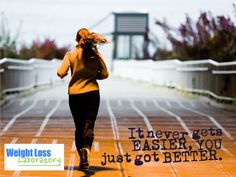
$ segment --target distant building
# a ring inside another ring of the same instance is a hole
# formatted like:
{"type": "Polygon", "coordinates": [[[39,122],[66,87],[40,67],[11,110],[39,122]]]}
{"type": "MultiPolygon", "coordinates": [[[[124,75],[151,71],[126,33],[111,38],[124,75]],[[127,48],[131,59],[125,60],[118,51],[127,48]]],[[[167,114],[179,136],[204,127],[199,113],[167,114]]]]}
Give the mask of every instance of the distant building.
{"type": "Polygon", "coordinates": [[[115,24],[113,36],[114,41],[113,58],[116,59],[140,59],[149,58],[148,53],[148,28],[149,30],[148,23],[148,13],[144,12],[114,12],[115,20],[115,24]]]}

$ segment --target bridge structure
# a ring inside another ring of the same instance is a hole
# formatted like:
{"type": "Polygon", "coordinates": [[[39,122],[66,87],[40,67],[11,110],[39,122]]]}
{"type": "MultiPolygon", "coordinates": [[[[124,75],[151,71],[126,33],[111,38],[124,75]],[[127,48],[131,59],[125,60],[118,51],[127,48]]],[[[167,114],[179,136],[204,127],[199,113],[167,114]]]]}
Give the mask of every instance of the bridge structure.
{"type": "MultiPolygon", "coordinates": [[[[9,59],[1,59],[1,96],[3,101],[1,107],[1,145],[0,172],[1,176],[68,176],[104,176],[141,177],[146,176],[150,177],[163,176],[185,177],[202,176],[223,176],[232,177],[236,176],[236,112],[213,106],[205,101],[204,97],[174,90],[175,88],[189,91],[193,90],[206,92],[208,87],[200,88],[199,83],[205,73],[209,77],[219,77],[217,81],[218,85],[225,83],[224,77],[229,77],[228,81],[235,79],[234,63],[228,64],[219,68],[215,68],[216,63],[208,65],[206,61],[194,66],[197,63],[185,64],[177,61],[156,65],[147,61],[147,63],[136,63],[136,61],[116,61],[112,64],[114,70],[109,79],[100,82],[101,102],[95,128],[95,138],[91,153],[90,169],[86,173],[79,170],[79,157],[75,148],[74,133],[75,128],[68,104],[67,86],[68,80],[61,81],[56,76],[56,69],[60,63],[57,59],[49,62],[35,59],[24,61],[9,59]],[[19,144],[17,143],[36,144],[64,144],[64,171],[4,171],[4,144],[19,144]],[[186,149],[182,148],[178,138],[171,138],[176,140],[172,140],[172,150],[167,148],[170,143],[162,144],[161,139],[169,141],[174,133],[186,132],[186,149]],[[146,137],[148,132],[154,132],[156,136],[162,134],[170,137],[160,138],[151,136],[143,138],[138,135],[138,130],[143,132],[146,137]],[[193,155],[185,156],[190,150],[199,152],[194,161],[193,155]],[[199,137],[203,141],[202,150],[193,135],[199,137]],[[217,154],[202,156],[198,154],[204,151],[210,154],[211,150],[217,154]],[[110,156],[114,155],[114,161],[109,162],[104,158],[110,156]],[[131,163],[125,159],[127,152],[132,158],[131,163]],[[135,146],[132,135],[136,140],[140,140],[140,144],[135,146]],[[123,162],[117,161],[117,155],[124,157],[123,162]],[[160,147],[155,146],[155,140],[160,140],[160,147]],[[193,81],[192,77],[196,77],[194,86],[193,81]],[[172,153],[171,160],[167,153],[172,153]],[[169,75],[169,80],[163,80],[169,75]],[[158,74],[163,74],[160,79],[158,74]],[[177,155],[173,156],[174,151],[177,155]]],[[[231,104],[235,99],[232,95],[234,91],[230,90],[226,93],[209,90],[208,96],[216,100],[221,100],[231,104]]],[[[227,88],[234,87],[235,82],[230,81],[231,85],[227,88]]]]}

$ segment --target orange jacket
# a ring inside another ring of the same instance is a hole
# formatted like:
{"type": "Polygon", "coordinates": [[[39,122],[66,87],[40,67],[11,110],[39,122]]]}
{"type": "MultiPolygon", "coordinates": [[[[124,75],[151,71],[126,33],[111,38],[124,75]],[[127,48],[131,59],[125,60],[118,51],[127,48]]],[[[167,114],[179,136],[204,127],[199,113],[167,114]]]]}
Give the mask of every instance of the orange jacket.
{"type": "Polygon", "coordinates": [[[64,57],[61,65],[58,69],[57,71],[57,75],[62,78],[66,76],[68,73],[69,67],[71,71],[71,79],[68,88],[68,94],[75,94],[84,93],[100,89],[96,80],[99,79],[103,79],[107,78],[109,74],[105,63],[100,53],[98,51],[94,58],[84,58],[82,55],[82,48],[78,47],[77,48],[73,50],[66,53],[64,57]]]}

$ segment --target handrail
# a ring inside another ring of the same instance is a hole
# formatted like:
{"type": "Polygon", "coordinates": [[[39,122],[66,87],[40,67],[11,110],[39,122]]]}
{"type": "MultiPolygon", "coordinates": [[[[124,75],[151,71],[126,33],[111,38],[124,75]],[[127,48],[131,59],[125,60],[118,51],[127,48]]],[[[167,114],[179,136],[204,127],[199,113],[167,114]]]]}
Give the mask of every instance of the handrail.
{"type": "MultiPolygon", "coordinates": [[[[236,65],[236,61],[228,62],[217,62],[211,59],[197,60],[185,61],[181,61],[177,59],[173,59],[169,60],[162,60],[158,61],[146,60],[142,60],[144,61],[151,61],[155,63],[174,63],[180,65],[186,65],[201,64],[210,64],[214,66],[229,66],[236,65]]],[[[141,60],[132,60],[135,61],[141,61],[141,60]]]]}
{"type": "Polygon", "coordinates": [[[217,100],[236,101],[236,61],[230,62],[217,62],[213,60],[209,59],[204,60],[184,61],[174,59],[172,60],[157,61],[147,60],[114,60],[113,66],[113,70],[114,74],[122,77],[137,80],[149,82],[149,83],[164,86],[168,86],[176,88],[180,88],[187,91],[200,93],[209,95],[217,100]]]}
{"type": "Polygon", "coordinates": [[[4,58],[0,60],[0,65],[6,63],[6,62],[17,63],[21,64],[24,63],[29,63],[29,61],[25,60],[18,59],[8,58],[4,58]]]}
{"type": "Polygon", "coordinates": [[[43,85],[51,84],[49,85],[51,85],[60,80],[56,75],[56,70],[61,62],[61,60],[55,59],[54,59],[50,61],[41,59],[37,59],[33,58],[29,60],[24,60],[9,58],[4,58],[0,60],[0,79],[1,83],[0,92],[2,98],[5,94],[12,93],[24,90],[26,90],[43,85]]]}

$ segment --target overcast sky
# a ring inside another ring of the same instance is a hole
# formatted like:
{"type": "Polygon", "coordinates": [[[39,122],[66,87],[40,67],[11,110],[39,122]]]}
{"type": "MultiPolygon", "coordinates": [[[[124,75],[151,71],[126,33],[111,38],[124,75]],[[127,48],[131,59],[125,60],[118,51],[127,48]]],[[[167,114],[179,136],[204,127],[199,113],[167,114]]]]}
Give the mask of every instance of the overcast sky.
{"type": "MultiPolygon", "coordinates": [[[[155,19],[161,19],[166,18],[169,23],[174,26],[177,26],[185,20],[185,15],[188,14],[194,19],[198,17],[201,11],[211,11],[213,15],[223,15],[230,16],[234,22],[236,19],[233,12],[233,4],[236,0],[0,0],[0,9],[1,17],[3,16],[7,19],[9,28],[12,34],[16,33],[16,29],[22,21],[19,41],[28,43],[37,38],[51,37],[56,40],[59,45],[69,44],[74,45],[74,38],[77,30],[82,27],[89,27],[105,16],[112,12],[119,11],[137,11],[144,10],[149,12],[149,24],[152,32],[154,32],[161,40],[164,37],[158,32],[158,28],[155,24],[155,19]]],[[[113,31],[113,18],[111,14],[105,22],[94,28],[94,31],[102,33],[108,33],[113,31]]]]}

